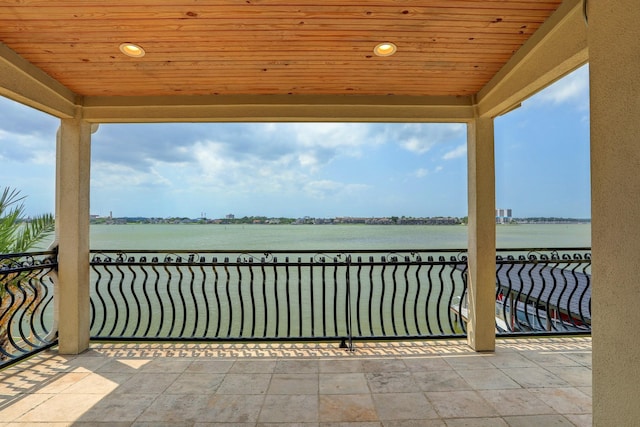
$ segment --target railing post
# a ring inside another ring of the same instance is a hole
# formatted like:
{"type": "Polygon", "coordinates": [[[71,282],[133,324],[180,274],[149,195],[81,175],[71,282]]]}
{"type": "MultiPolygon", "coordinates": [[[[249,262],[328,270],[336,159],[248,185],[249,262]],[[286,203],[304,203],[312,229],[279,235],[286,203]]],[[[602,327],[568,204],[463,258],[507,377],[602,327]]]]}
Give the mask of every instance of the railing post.
{"type": "Polygon", "coordinates": [[[351,294],[350,272],[351,260],[351,255],[347,255],[346,258],[346,309],[347,313],[346,320],[347,324],[348,344],[347,351],[354,351],[352,331],[352,325],[351,294]]]}

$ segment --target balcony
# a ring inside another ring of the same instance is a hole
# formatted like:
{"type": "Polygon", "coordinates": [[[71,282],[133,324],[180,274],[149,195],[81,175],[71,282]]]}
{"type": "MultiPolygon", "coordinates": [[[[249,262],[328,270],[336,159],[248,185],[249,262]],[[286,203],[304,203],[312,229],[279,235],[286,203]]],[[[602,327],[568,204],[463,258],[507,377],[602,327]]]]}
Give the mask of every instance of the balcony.
{"type": "Polygon", "coordinates": [[[279,425],[328,426],[332,425],[383,426],[476,426],[591,425],[591,339],[587,337],[498,338],[495,354],[474,353],[463,340],[358,343],[354,353],[326,343],[93,343],[89,351],[77,356],[61,356],[51,349],[0,372],[1,394],[0,418],[12,426],[46,423],[50,425],[195,425],[271,426],[279,425]]]}
{"type": "Polygon", "coordinates": [[[0,372],[3,388],[0,417],[17,425],[41,422],[140,425],[174,422],[188,424],[222,422],[237,425],[363,423],[367,425],[577,425],[591,425],[590,254],[588,248],[500,251],[496,261],[496,332],[499,337],[495,353],[476,353],[466,344],[466,257],[463,251],[277,251],[273,252],[185,251],[93,251],[91,262],[91,350],[77,356],[62,356],[49,348],[57,344],[54,308],[57,258],[54,251],[3,256],[0,276],[6,288],[1,319],[5,325],[1,357],[6,368],[0,372]]]}

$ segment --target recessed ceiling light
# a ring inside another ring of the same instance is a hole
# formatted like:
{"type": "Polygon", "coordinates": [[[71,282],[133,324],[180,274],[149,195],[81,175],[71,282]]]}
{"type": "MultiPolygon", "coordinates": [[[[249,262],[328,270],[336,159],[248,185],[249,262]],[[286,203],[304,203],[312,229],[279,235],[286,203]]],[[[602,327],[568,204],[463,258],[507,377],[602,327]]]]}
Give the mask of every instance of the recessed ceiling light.
{"type": "Polygon", "coordinates": [[[390,56],[394,54],[397,50],[397,46],[393,43],[389,42],[385,42],[378,44],[374,49],[374,53],[378,56],[390,56]]]}
{"type": "Polygon", "coordinates": [[[145,54],[145,50],[140,46],[133,43],[122,43],[119,47],[120,51],[124,54],[130,57],[139,58],[143,57],[145,54]]]}

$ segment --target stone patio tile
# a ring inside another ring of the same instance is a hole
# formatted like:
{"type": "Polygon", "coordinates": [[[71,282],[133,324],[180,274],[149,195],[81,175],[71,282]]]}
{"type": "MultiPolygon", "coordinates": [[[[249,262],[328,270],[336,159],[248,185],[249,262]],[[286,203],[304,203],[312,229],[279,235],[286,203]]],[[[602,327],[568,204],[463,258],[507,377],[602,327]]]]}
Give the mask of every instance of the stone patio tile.
{"type": "Polygon", "coordinates": [[[367,373],[366,376],[370,389],[372,393],[392,393],[397,392],[401,393],[410,392],[416,392],[420,390],[409,371],[399,372],[377,371],[367,373]]]}
{"type": "Polygon", "coordinates": [[[190,359],[178,357],[172,358],[161,357],[153,359],[148,363],[144,364],[140,369],[141,372],[150,373],[182,373],[187,369],[192,362],[190,359]]]}
{"type": "MultiPolygon", "coordinates": [[[[197,422],[193,424],[189,424],[189,427],[193,426],[194,427],[252,427],[261,426],[261,424],[251,423],[227,422],[214,422],[210,423],[206,422],[197,422]]],[[[147,427],[155,427],[154,425],[150,425],[147,427]]],[[[137,423],[136,425],[131,427],[137,427],[137,423]]],[[[316,427],[311,425],[308,427],[316,427]]],[[[168,425],[167,427],[173,427],[168,425]]]]}
{"type": "Polygon", "coordinates": [[[346,422],[336,422],[318,423],[318,427],[382,427],[382,422],[378,421],[361,421],[357,422],[352,422],[354,423],[346,422]]]}
{"type": "Polygon", "coordinates": [[[195,424],[192,422],[163,422],[155,421],[153,422],[134,422],[130,427],[191,427],[195,424]]]}
{"type": "Polygon", "coordinates": [[[133,375],[124,383],[114,390],[114,393],[129,394],[159,394],[163,392],[178,378],[178,374],[141,373],[140,373],[133,375]]]}
{"type": "Polygon", "coordinates": [[[542,427],[540,426],[549,427],[574,427],[573,423],[561,415],[527,415],[523,416],[515,416],[503,417],[510,427],[542,427]]]}
{"type": "Polygon", "coordinates": [[[364,373],[332,373],[328,374],[322,373],[319,376],[319,390],[320,394],[358,394],[369,393],[369,386],[364,373]]]}
{"type": "Polygon", "coordinates": [[[204,407],[194,419],[200,423],[235,423],[234,426],[243,423],[256,423],[265,399],[265,395],[220,395],[209,396],[205,409],[204,407]]]}
{"type": "Polygon", "coordinates": [[[231,373],[255,373],[268,374],[273,373],[276,365],[276,360],[275,359],[271,360],[236,360],[235,362],[228,372],[231,373]]]}
{"type": "Polygon", "coordinates": [[[442,357],[438,356],[433,356],[429,357],[409,357],[403,358],[404,363],[407,367],[407,369],[413,372],[434,371],[450,370],[452,368],[442,357]]]}
{"type": "Polygon", "coordinates": [[[575,387],[582,386],[591,386],[592,382],[592,371],[590,368],[583,366],[570,366],[568,367],[548,367],[547,370],[548,370],[564,380],[571,386],[575,387]]]}
{"type": "Polygon", "coordinates": [[[566,352],[562,355],[584,366],[592,367],[592,351],[585,351],[583,352],[566,352]]]}
{"type": "Polygon", "coordinates": [[[129,427],[132,425],[131,422],[119,422],[115,423],[111,422],[95,422],[48,422],[44,423],[38,422],[16,422],[14,423],[0,424],[4,427],[73,427],[129,427]]]}
{"type": "Polygon", "coordinates": [[[446,370],[440,371],[414,372],[412,375],[418,387],[423,391],[445,391],[468,390],[472,389],[470,385],[454,370],[446,370]]]}
{"type": "Polygon", "coordinates": [[[23,415],[44,402],[54,397],[54,395],[40,394],[23,394],[25,395],[16,396],[5,406],[0,411],[0,419],[4,422],[11,421],[23,415]]]}
{"type": "Polygon", "coordinates": [[[419,420],[386,420],[382,422],[382,427],[446,427],[445,422],[439,419],[421,419],[419,420]]]}
{"type": "Polygon", "coordinates": [[[65,367],[69,370],[75,372],[93,372],[97,369],[106,364],[110,362],[112,359],[106,356],[99,355],[91,356],[87,356],[83,353],[82,355],[74,357],[67,357],[62,364],[65,367]]]}
{"type": "Polygon", "coordinates": [[[579,389],[569,387],[563,388],[536,388],[530,389],[531,393],[561,414],[584,414],[592,412],[592,398],[583,393],[579,389]]]}
{"type": "Polygon", "coordinates": [[[58,394],[47,399],[39,405],[34,407],[23,415],[14,420],[18,422],[73,422],[78,420],[104,397],[98,394],[58,394]]]}
{"type": "Polygon", "coordinates": [[[319,386],[318,374],[308,373],[274,373],[271,380],[267,393],[270,394],[306,394],[304,395],[318,394],[319,386]]]}
{"type": "Polygon", "coordinates": [[[78,419],[78,421],[89,422],[107,422],[111,423],[124,422],[134,422],[153,402],[158,395],[153,394],[112,394],[105,397],[98,401],[78,419]]]}
{"type": "Polygon", "coordinates": [[[218,394],[233,394],[237,395],[246,394],[264,394],[267,392],[272,375],[270,374],[244,373],[246,374],[226,374],[224,379],[220,385],[217,391],[218,394]]]}
{"type": "Polygon", "coordinates": [[[564,414],[565,417],[570,421],[577,427],[592,427],[593,422],[592,419],[592,414],[564,414]]]}
{"type": "Polygon", "coordinates": [[[379,421],[372,398],[370,394],[343,394],[341,395],[321,395],[319,401],[319,420],[321,423],[328,422],[350,422],[379,421]]]}
{"type": "Polygon", "coordinates": [[[381,420],[405,420],[428,419],[438,418],[438,415],[427,400],[423,393],[394,393],[392,394],[373,394],[372,396],[378,416],[381,420]]]}
{"type": "MultiPolygon", "coordinates": [[[[501,418],[496,417],[492,417],[488,418],[480,417],[482,418],[463,418],[445,419],[446,426],[449,427],[509,427],[506,421],[501,418]]],[[[537,426],[540,427],[547,427],[545,426],[537,426]]]]}
{"type": "Polygon", "coordinates": [[[494,368],[494,365],[487,360],[487,358],[480,354],[470,353],[470,354],[450,356],[444,357],[443,358],[452,368],[457,369],[489,369],[494,368]]]}
{"type": "Polygon", "coordinates": [[[507,375],[523,387],[527,388],[538,387],[559,387],[568,386],[568,383],[547,370],[542,368],[507,368],[501,370],[507,375]]]}
{"type": "Polygon", "coordinates": [[[245,352],[245,345],[227,344],[213,348],[192,348],[181,344],[143,345],[125,343],[94,346],[89,355],[59,356],[53,351],[46,351],[0,372],[0,424],[24,427],[100,426],[175,427],[187,426],[280,427],[391,427],[530,426],[565,425],[590,426],[592,422],[591,352],[587,350],[590,340],[539,339],[501,340],[494,354],[468,352],[465,341],[455,340],[450,347],[439,341],[432,345],[360,343],[355,353],[320,345],[292,347],[257,344],[245,352]]]}
{"type": "Polygon", "coordinates": [[[497,411],[484,399],[476,391],[449,391],[447,392],[425,392],[426,397],[431,403],[439,415],[443,418],[494,417],[499,415],[497,411]]]}
{"type": "Polygon", "coordinates": [[[233,360],[210,360],[208,359],[204,360],[193,360],[184,372],[191,373],[226,373],[230,370],[233,365],[235,361],[233,360]]]}
{"type": "Polygon", "coordinates": [[[362,359],[363,372],[392,372],[407,371],[407,367],[404,363],[402,359],[392,358],[388,357],[386,358],[382,358],[362,359]]]}
{"type": "Polygon", "coordinates": [[[364,372],[364,366],[363,368],[362,360],[358,359],[342,360],[319,360],[319,373],[353,373],[364,372]]]}
{"type": "Polygon", "coordinates": [[[157,397],[138,418],[137,421],[150,422],[190,422],[192,423],[201,419],[202,414],[206,412],[209,401],[209,396],[203,395],[170,395],[164,394],[157,397]]]}
{"type": "Polygon", "coordinates": [[[55,394],[62,392],[76,383],[91,374],[87,372],[68,372],[64,373],[56,374],[51,381],[45,383],[41,386],[35,388],[34,393],[55,394]]]}
{"type": "Polygon", "coordinates": [[[498,413],[503,416],[510,415],[527,415],[550,414],[555,414],[554,410],[526,389],[508,390],[480,390],[479,393],[484,399],[491,403],[498,413]]]}
{"type": "Polygon", "coordinates": [[[317,374],[319,371],[319,364],[318,360],[292,360],[278,360],[274,369],[274,373],[313,373],[317,374]]]}
{"type": "Polygon", "coordinates": [[[543,367],[560,366],[576,366],[581,364],[563,354],[555,352],[527,351],[520,353],[521,355],[543,367]]]}
{"type": "Polygon", "coordinates": [[[280,423],[297,422],[301,423],[306,422],[318,422],[318,397],[316,393],[311,395],[267,395],[258,419],[259,422],[276,422],[280,423]]]}
{"type": "Polygon", "coordinates": [[[151,362],[152,359],[136,358],[116,358],[100,366],[95,372],[100,373],[135,373],[140,371],[143,366],[151,362]]]}
{"type": "Polygon", "coordinates": [[[591,386],[587,387],[574,387],[579,390],[586,395],[590,397],[594,396],[593,395],[593,390],[591,386]]]}
{"type": "MultiPolygon", "coordinates": [[[[252,427],[284,427],[282,426],[291,427],[318,427],[320,423],[314,422],[293,422],[281,423],[283,422],[275,423],[271,423],[269,422],[267,423],[260,422],[256,424],[251,424],[252,427]]],[[[211,426],[219,427],[218,423],[211,426]]],[[[228,427],[236,427],[236,425],[230,426],[228,427]]]]}
{"type": "Polygon", "coordinates": [[[517,389],[521,388],[519,384],[514,381],[497,368],[491,369],[458,369],[457,372],[470,386],[477,390],[484,389],[517,389]]]}
{"type": "Polygon", "coordinates": [[[504,351],[496,350],[496,352],[492,354],[483,355],[484,358],[494,366],[500,368],[512,368],[535,367],[539,366],[533,361],[513,351],[504,351]]]}
{"type": "Polygon", "coordinates": [[[187,373],[185,372],[178,377],[164,393],[169,394],[212,394],[217,390],[224,379],[226,375],[222,374],[206,373],[187,373]]]}
{"type": "Polygon", "coordinates": [[[381,427],[384,425],[380,422],[322,422],[318,423],[319,427],[381,427]]]}
{"type": "Polygon", "coordinates": [[[130,379],[134,375],[125,373],[119,373],[99,374],[89,373],[89,374],[69,387],[62,391],[62,393],[72,393],[79,394],[84,393],[101,394],[105,395],[115,390],[130,379]]]}

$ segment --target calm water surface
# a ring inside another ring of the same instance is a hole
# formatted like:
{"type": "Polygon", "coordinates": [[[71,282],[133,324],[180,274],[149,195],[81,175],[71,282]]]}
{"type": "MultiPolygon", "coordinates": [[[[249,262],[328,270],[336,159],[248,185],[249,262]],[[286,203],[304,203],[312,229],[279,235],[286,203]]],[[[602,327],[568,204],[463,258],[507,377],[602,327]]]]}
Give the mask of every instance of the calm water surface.
{"type": "MultiPolygon", "coordinates": [[[[433,226],[319,225],[208,225],[133,224],[129,225],[91,225],[91,249],[210,249],[242,250],[295,249],[342,250],[355,249],[459,249],[467,247],[467,226],[433,226]]],[[[590,247],[590,224],[555,225],[497,225],[497,248],[531,248],[590,247]]]]}

